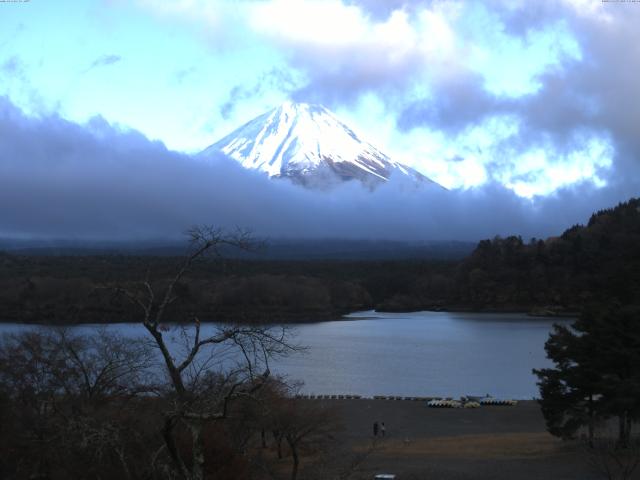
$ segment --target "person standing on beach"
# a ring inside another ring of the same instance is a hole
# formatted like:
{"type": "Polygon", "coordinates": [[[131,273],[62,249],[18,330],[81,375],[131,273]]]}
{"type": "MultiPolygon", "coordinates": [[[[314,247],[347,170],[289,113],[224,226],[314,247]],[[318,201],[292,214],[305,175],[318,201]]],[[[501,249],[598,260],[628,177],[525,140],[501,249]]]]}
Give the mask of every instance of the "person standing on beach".
{"type": "Polygon", "coordinates": [[[377,421],[375,421],[373,425],[373,433],[374,437],[377,437],[379,426],[377,421]]]}
{"type": "Polygon", "coordinates": [[[380,426],[381,436],[384,437],[385,437],[386,431],[385,423],[383,422],[381,422],[381,428],[380,426]]]}

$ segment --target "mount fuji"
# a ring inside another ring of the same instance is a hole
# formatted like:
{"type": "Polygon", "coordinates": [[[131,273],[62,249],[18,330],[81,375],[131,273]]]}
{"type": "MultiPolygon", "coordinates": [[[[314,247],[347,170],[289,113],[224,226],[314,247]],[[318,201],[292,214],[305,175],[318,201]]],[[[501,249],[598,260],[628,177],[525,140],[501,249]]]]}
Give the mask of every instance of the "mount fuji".
{"type": "Polygon", "coordinates": [[[393,160],[369,143],[362,140],[348,127],[323,106],[301,103],[286,102],[280,106],[255,118],[201,152],[198,156],[205,159],[214,157],[218,151],[238,161],[243,167],[264,172],[272,178],[287,178],[295,183],[314,188],[325,188],[344,181],[356,180],[371,188],[388,181],[392,177],[405,177],[416,183],[436,183],[411,168],[393,160]]]}

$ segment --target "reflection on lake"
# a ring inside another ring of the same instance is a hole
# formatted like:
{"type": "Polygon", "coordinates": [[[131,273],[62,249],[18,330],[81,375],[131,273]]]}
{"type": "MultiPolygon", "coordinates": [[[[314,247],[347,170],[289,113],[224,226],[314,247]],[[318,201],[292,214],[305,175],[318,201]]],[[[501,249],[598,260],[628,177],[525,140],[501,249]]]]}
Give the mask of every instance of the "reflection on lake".
{"type": "MultiPolygon", "coordinates": [[[[340,394],[422,396],[450,396],[491,394],[500,397],[527,399],[539,395],[531,369],[551,365],[545,357],[544,344],[554,322],[567,323],[571,320],[541,319],[519,314],[490,314],[441,312],[381,313],[370,311],[348,315],[349,320],[297,325],[295,343],[309,347],[305,353],[278,360],[272,367],[273,372],[306,382],[303,391],[307,393],[340,394]]],[[[118,324],[108,326],[129,337],[147,334],[142,326],[135,324],[118,324]]],[[[30,327],[12,324],[0,325],[0,332],[15,331],[30,327]]],[[[92,327],[83,326],[78,328],[84,330],[92,327]]]]}

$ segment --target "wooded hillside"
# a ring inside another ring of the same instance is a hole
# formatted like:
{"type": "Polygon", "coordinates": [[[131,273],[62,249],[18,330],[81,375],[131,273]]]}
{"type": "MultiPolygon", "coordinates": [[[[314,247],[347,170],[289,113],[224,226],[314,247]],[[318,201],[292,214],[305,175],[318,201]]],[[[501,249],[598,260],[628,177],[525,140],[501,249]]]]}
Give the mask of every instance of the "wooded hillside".
{"type": "MultiPolygon", "coordinates": [[[[640,296],[640,199],[632,199],[615,207],[594,213],[586,225],[575,225],[556,238],[524,240],[515,236],[481,241],[471,255],[461,261],[443,260],[386,260],[374,261],[308,260],[274,261],[235,259],[207,259],[196,265],[191,276],[175,288],[179,298],[169,313],[177,321],[195,312],[205,321],[294,322],[336,318],[343,313],[372,308],[390,311],[433,309],[524,311],[542,315],[568,314],[580,311],[584,304],[606,302],[637,303],[640,296]]],[[[131,284],[149,277],[155,284],[162,284],[179,261],[179,257],[124,255],[27,256],[0,253],[0,321],[56,323],[135,321],[126,302],[101,287],[115,283],[131,284]]]]}

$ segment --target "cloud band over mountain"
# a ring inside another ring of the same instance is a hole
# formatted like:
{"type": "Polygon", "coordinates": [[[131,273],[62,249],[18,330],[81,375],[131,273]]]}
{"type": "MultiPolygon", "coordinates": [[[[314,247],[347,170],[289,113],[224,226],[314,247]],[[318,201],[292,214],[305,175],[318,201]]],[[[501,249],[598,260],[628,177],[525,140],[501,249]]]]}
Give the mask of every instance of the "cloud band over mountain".
{"type": "Polygon", "coordinates": [[[372,192],[352,183],[327,193],[309,191],[282,181],[271,181],[263,174],[245,170],[234,161],[222,158],[212,164],[206,164],[167,149],[162,143],[150,141],[137,131],[120,129],[97,117],[83,126],[55,116],[29,117],[5,98],[0,98],[0,236],[29,238],[118,239],[143,239],[176,238],[191,225],[201,223],[250,228],[259,236],[319,238],[359,238],[421,240],[453,239],[472,240],[507,234],[542,237],[558,233],[576,222],[584,222],[593,210],[609,206],[634,194],[638,185],[634,178],[614,176],[606,188],[597,188],[590,182],[559,191],[554,195],[527,200],[498,185],[490,183],[475,189],[448,191],[440,189],[418,190],[401,182],[391,182],[372,192]]]}

